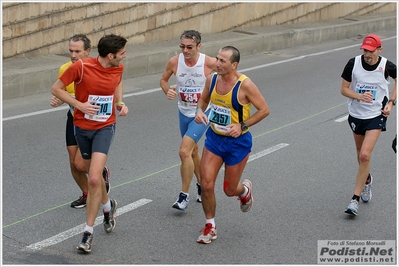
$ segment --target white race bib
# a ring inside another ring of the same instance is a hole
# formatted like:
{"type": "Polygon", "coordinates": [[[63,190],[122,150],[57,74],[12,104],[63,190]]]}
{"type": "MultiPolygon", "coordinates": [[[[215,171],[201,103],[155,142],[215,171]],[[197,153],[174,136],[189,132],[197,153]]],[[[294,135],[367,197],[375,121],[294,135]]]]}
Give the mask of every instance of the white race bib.
{"type": "Polygon", "coordinates": [[[85,114],[84,118],[100,122],[105,122],[109,119],[113,112],[113,95],[107,96],[93,95],[89,95],[88,100],[90,102],[95,105],[99,106],[100,108],[95,115],[91,116],[87,114],[85,114]]]}
{"type": "MultiPolygon", "coordinates": [[[[371,92],[373,95],[373,101],[377,100],[376,99],[378,86],[377,85],[361,84],[358,83],[357,82],[355,91],[358,93],[363,94],[367,92],[371,92]]],[[[373,103],[361,102],[364,104],[371,104],[373,103]]]]}

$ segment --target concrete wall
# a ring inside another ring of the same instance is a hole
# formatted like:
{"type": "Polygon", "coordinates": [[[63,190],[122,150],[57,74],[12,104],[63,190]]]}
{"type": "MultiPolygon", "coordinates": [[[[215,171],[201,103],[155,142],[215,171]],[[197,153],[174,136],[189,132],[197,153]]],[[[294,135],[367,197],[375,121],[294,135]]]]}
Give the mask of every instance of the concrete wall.
{"type": "Polygon", "coordinates": [[[2,3],[3,15],[3,59],[16,57],[23,58],[45,55],[65,54],[65,44],[68,38],[74,34],[79,33],[87,34],[91,40],[94,48],[99,39],[105,34],[112,33],[121,35],[128,39],[128,44],[139,44],[157,41],[165,41],[173,39],[179,36],[183,30],[194,27],[203,34],[214,33],[247,28],[320,21],[371,14],[378,14],[396,11],[396,2],[348,2],[341,2],[337,3],[329,2],[302,3],[288,2],[273,3],[269,2],[262,3],[256,2],[230,2],[158,2],[154,3],[126,2],[115,3],[65,2],[43,2],[39,3],[31,2],[20,3],[9,2],[2,3]]]}

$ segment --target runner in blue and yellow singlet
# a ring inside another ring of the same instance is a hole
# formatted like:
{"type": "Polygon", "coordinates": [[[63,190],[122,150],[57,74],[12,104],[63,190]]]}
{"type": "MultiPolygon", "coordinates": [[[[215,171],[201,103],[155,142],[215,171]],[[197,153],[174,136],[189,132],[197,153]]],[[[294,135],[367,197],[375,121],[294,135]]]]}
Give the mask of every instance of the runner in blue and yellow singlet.
{"type": "Polygon", "coordinates": [[[218,237],[215,222],[215,212],[216,204],[214,188],[218,172],[224,162],[225,166],[223,189],[226,195],[230,197],[237,196],[240,201],[241,211],[246,212],[252,207],[253,200],[252,193],[252,183],[246,178],[241,184],[240,179],[249,157],[252,146],[252,137],[248,127],[259,122],[270,114],[269,108],[263,96],[255,84],[246,76],[237,71],[240,55],[239,50],[231,46],[226,46],[219,50],[216,60],[217,73],[208,77],[202,94],[197,106],[195,122],[205,124],[210,123],[206,136],[200,167],[202,195],[202,203],[206,220],[205,227],[201,230],[203,234],[198,237],[197,242],[207,244],[218,237]],[[203,111],[209,107],[210,111],[208,117],[203,111]],[[251,115],[252,105],[258,110],[251,115]]]}

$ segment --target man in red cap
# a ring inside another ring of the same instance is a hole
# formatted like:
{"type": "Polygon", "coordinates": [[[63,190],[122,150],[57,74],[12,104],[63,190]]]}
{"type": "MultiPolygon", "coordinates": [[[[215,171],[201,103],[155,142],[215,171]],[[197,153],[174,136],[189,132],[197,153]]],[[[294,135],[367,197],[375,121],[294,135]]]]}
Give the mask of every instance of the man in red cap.
{"type": "Polygon", "coordinates": [[[348,121],[353,133],[357,153],[357,157],[359,166],[357,172],[354,194],[345,212],[351,215],[357,215],[358,207],[360,199],[366,204],[372,198],[371,187],[373,178],[370,173],[370,160],[373,149],[379,137],[381,132],[386,130],[386,121],[396,103],[397,91],[397,70],[395,64],[380,55],[382,51],[382,44],[380,38],[376,35],[370,34],[365,37],[361,46],[363,50],[363,54],[350,59],[346,65],[341,76],[342,78],[341,94],[348,98],[348,108],[349,114],[348,121]],[[395,81],[389,97],[389,76],[395,81]]]}

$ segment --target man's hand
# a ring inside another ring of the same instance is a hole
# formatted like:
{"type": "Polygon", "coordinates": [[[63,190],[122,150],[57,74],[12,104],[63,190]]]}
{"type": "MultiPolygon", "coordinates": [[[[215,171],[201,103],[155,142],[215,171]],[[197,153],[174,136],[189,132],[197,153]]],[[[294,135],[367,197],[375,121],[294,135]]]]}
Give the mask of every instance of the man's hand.
{"type": "Polygon", "coordinates": [[[242,133],[241,124],[233,123],[235,124],[231,124],[227,126],[229,129],[228,133],[231,137],[238,138],[242,133]]]}
{"type": "Polygon", "coordinates": [[[174,87],[175,88],[170,88],[168,91],[166,95],[169,100],[171,100],[175,99],[177,95],[176,88],[174,87]]]}
{"type": "Polygon", "coordinates": [[[52,96],[50,100],[50,105],[53,107],[57,107],[63,104],[64,102],[58,98],[54,96],[52,96]]]}
{"type": "Polygon", "coordinates": [[[365,93],[361,95],[361,99],[360,100],[367,103],[371,103],[373,100],[373,94],[370,92],[365,92],[365,93]]]}
{"type": "Polygon", "coordinates": [[[125,116],[127,115],[129,110],[128,111],[128,107],[124,104],[118,104],[120,105],[116,105],[116,108],[119,112],[119,116],[125,116]]]}
{"type": "Polygon", "coordinates": [[[79,109],[79,110],[85,114],[90,115],[88,116],[93,116],[97,113],[101,106],[95,105],[95,101],[88,101],[84,103],[79,102],[79,103],[75,108],[79,109]]]}
{"type": "Polygon", "coordinates": [[[196,123],[201,124],[201,123],[205,125],[205,127],[208,123],[208,118],[206,114],[200,109],[198,109],[195,116],[195,119],[194,119],[196,123]]]}

